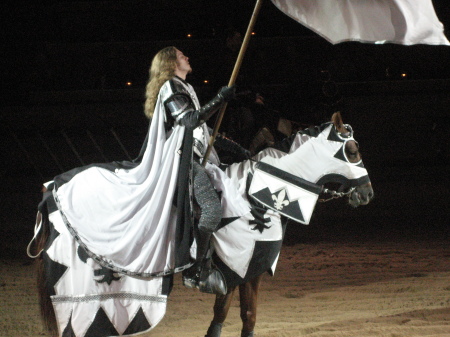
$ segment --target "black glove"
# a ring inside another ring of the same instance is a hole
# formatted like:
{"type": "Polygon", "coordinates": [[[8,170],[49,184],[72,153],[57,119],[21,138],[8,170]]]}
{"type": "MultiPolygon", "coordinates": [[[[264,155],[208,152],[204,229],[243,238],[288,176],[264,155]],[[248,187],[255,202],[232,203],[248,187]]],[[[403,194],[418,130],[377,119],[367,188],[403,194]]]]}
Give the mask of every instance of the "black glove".
{"type": "Polygon", "coordinates": [[[219,90],[218,95],[221,96],[224,102],[228,102],[236,97],[236,87],[233,83],[233,85],[229,87],[228,86],[224,86],[219,90]]]}
{"type": "Polygon", "coordinates": [[[198,115],[200,116],[199,125],[206,121],[216,112],[223,102],[227,102],[235,97],[235,85],[229,87],[223,86],[219,91],[213,99],[203,106],[198,110],[198,115]]]}

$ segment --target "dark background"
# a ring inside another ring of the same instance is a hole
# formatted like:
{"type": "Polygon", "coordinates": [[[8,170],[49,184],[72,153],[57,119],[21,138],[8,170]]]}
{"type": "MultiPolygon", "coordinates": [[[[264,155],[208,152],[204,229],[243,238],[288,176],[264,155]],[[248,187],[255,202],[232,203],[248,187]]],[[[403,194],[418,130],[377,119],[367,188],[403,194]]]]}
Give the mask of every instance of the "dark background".
{"type": "MultiPolygon", "coordinates": [[[[0,115],[0,151],[3,161],[0,171],[2,183],[0,222],[1,253],[24,257],[26,244],[32,236],[34,219],[40,197],[41,184],[59,173],[84,164],[135,158],[148,128],[142,107],[149,66],[153,55],[164,46],[175,45],[189,57],[194,71],[187,80],[196,87],[202,102],[213,95],[218,86],[226,84],[232,70],[224,70],[224,41],[227,30],[233,27],[244,35],[254,6],[254,1],[141,0],[89,1],[34,0],[30,1],[5,1],[1,3],[2,44],[1,73],[2,97],[0,115]]],[[[290,223],[285,243],[325,240],[415,240],[448,239],[449,160],[450,46],[424,46],[375,45],[356,43],[330,44],[283,14],[266,0],[262,8],[237,82],[238,90],[263,93],[267,105],[280,116],[305,125],[322,123],[336,110],[341,110],[345,121],[353,126],[373,183],[376,197],[370,205],[353,210],[342,200],[319,204],[309,226],[290,223]]],[[[450,3],[445,0],[434,1],[435,10],[450,37],[450,3]]]]}

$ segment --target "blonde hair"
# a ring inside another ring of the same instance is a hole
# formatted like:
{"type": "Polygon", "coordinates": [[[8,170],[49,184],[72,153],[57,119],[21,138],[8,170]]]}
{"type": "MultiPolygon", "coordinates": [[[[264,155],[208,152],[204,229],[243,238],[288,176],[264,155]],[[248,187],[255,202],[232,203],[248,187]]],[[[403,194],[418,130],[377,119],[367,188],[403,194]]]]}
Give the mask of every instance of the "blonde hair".
{"type": "Polygon", "coordinates": [[[175,71],[177,63],[177,48],[170,46],[159,51],[153,58],[149,72],[149,80],[146,86],[146,91],[145,95],[146,99],[144,107],[144,112],[147,118],[152,119],[159,92],[164,83],[175,76],[175,71]]]}

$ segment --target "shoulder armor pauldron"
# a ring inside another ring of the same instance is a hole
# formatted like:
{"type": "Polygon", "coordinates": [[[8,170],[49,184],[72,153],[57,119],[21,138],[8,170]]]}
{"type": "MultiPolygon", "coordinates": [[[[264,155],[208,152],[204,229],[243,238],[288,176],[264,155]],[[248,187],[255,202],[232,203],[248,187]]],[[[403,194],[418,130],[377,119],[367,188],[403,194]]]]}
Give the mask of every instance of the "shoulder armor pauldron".
{"type": "Polygon", "coordinates": [[[164,105],[167,111],[177,120],[183,117],[184,113],[188,111],[194,110],[194,106],[190,94],[180,81],[174,78],[174,79],[169,80],[169,84],[170,88],[163,99],[164,99],[164,105]]]}

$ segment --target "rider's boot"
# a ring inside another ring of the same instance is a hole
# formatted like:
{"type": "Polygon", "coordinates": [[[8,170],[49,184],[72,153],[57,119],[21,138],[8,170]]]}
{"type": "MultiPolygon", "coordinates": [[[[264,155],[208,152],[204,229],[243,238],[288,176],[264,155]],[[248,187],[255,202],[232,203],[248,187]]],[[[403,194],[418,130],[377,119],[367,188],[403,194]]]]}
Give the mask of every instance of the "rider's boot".
{"type": "Polygon", "coordinates": [[[183,284],[189,288],[199,288],[199,290],[203,292],[224,295],[227,293],[227,288],[225,280],[221,272],[213,265],[210,257],[207,257],[211,237],[212,233],[199,230],[197,238],[197,253],[196,260],[190,268],[183,273],[183,284]]]}
{"type": "Polygon", "coordinates": [[[198,288],[201,274],[203,268],[206,263],[206,258],[209,246],[209,242],[212,234],[201,230],[197,230],[197,248],[196,259],[193,265],[183,273],[183,283],[186,287],[191,288],[198,288]]]}

